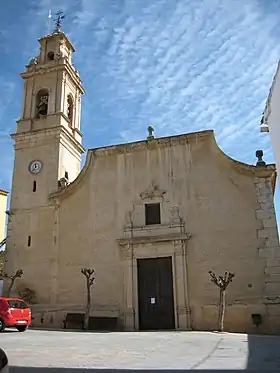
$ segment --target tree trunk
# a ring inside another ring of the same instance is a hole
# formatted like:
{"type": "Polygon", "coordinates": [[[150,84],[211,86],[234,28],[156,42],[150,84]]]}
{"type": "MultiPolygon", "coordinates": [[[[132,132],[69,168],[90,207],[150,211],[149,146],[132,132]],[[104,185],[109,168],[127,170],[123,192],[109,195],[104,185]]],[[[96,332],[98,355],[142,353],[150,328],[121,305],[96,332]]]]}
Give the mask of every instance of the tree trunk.
{"type": "Polygon", "coordinates": [[[89,320],[91,304],[91,303],[90,286],[88,282],[87,285],[87,301],[85,314],[84,319],[84,323],[83,328],[86,330],[88,330],[89,326],[89,320]]]}
{"type": "Polygon", "coordinates": [[[220,287],[219,291],[220,289],[219,300],[218,315],[218,331],[222,331],[220,330],[221,328],[221,322],[222,306],[222,290],[220,287]]]}
{"type": "Polygon", "coordinates": [[[220,292],[220,318],[219,327],[219,331],[222,332],[224,331],[224,326],[225,308],[226,305],[225,300],[225,289],[221,289],[220,292]]]}

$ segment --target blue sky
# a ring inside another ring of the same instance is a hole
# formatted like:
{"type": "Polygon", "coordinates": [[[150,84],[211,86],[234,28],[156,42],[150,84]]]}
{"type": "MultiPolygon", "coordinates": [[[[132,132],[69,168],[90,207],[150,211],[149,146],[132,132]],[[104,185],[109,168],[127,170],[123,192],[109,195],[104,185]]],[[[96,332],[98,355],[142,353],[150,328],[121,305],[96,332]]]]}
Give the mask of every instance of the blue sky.
{"type": "MultiPolygon", "coordinates": [[[[82,128],[84,135],[84,147],[89,148],[116,143],[138,140],[146,137],[146,129],[149,124],[154,125],[156,137],[214,128],[219,146],[229,155],[241,161],[252,164],[256,162],[255,149],[264,149],[266,162],[274,162],[268,134],[259,134],[260,119],[280,54],[280,0],[54,0],[10,0],[2,4],[0,16],[0,46],[1,50],[0,69],[0,142],[1,148],[0,171],[0,188],[10,189],[13,163],[13,144],[8,135],[15,131],[16,121],[20,117],[23,84],[19,75],[30,58],[38,54],[37,39],[47,33],[48,10],[62,9],[66,15],[63,28],[76,47],[74,62],[80,73],[86,90],[82,108],[82,128]]],[[[280,197],[276,195],[277,213],[280,217],[280,197]]]]}

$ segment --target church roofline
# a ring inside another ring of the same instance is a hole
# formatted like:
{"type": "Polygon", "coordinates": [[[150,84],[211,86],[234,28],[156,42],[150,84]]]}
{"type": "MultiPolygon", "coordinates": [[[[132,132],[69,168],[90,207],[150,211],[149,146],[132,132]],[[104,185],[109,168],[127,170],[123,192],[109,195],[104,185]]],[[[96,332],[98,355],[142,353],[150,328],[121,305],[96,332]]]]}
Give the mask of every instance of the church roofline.
{"type": "Polygon", "coordinates": [[[142,149],[148,146],[148,147],[159,146],[163,146],[175,144],[182,142],[187,143],[189,139],[191,141],[195,139],[206,137],[215,135],[213,130],[205,130],[201,131],[169,136],[160,137],[156,137],[152,139],[146,139],[132,142],[116,144],[106,146],[102,147],[88,149],[91,151],[96,152],[96,154],[109,153],[121,153],[130,152],[138,149],[142,149]]]}
{"type": "Polygon", "coordinates": [[[196,132],[171,136],[165,137],[155,138],[151,140],[143,140],[135,142],[113,145],[90,149],[88,151],[85,164],[80,173],[74,181],[65,188],[57,192],[53,193],[48,197],[53,198],[58,198],[64,196],[66,197],[74,192],[83,181],[88,174],[89,169],[93,166],[95,157],[117,154],[131,153],[133,151],[148,149],[154,149],[158,147],[164,147],[179,144],[187,144],[195,141],[206,140],[210,140],[213,146],[211,146],[212,150],[217,153],[225,159],[225,161],[230,162],[237,171],[246,175],[250,175],[263,178],[271,178],[273,191],[275,190],[276,178],[276,168],[275,164],[270,164],[263,166],[257,166],[244,163],[234,159],[225,154],[217,144],[213,130],[205,130],[196,132]]]}

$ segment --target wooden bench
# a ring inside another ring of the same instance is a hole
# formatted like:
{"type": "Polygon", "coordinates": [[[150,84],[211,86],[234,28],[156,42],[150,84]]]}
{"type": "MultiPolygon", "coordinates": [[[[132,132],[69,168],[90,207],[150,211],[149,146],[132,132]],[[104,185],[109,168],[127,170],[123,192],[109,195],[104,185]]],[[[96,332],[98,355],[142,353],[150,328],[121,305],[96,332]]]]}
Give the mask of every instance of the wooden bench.
{"type": "Polygon", "coordinates": [[[117,331],[119,326],[118,323],[118,318],[116,317],[106,317],[98,316],[94,316],[89,318],[89,330],[102,331],[117,331]]]}
{"type": "Polygon", "coordinates": [[[67,313],[66,317],[63,321],[64,327],[64,329],[83,329],[84,318],[84,314],[82,313],[67,313]]]}
{"type": "MultiPolygon", "coordinates": [[[[114,331],[118,330],[119,325],[118,324],[118,318],[116,317],[107,317],[93,316],[89,318],[89,330],[104,331],[114,331]]],[[[66,317],[63,321],[64,327],[64,329],[83,329],[84,319],[84,314],[82,313],[67,313],[66,317]]]]}

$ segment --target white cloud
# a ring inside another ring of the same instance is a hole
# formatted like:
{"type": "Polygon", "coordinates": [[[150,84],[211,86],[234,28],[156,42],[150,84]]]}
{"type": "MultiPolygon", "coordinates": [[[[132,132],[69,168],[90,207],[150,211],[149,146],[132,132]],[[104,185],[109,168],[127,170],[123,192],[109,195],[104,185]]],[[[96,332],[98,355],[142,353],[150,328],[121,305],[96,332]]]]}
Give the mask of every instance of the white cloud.
{"type": "MultiPolygon", "coordinates": [[[[113,30],[110,41],[99,57],[99,64],[109,79],[109,86],[101,90],[106,96],[106,108],[111,108],[124,127],[118,129],[124,141],[143,137],[143,132],[150,118],[155,122],[158,135],[207,128],[215,128],[219,140],[224,148],[231,147],[250,130],[258,133],[258,124],[277,60],[278,49],[276,38],[272,35],[277,21],[275,16],[264,17],[253,0],[245,4],[240,1],[236,7],[229,6],[228,2],[190,1],[179,1],[169,9],[168,16],[163,16],[161,20],[158,16],[170,2],[159,1],[145,8],[145,16],[125,13],[117,16],[116,26],[112,25],[113,30]],[[132,116],[133,127],[124,123],[127,118],[128,111],[132,116]],[[136,106],[134,111],[128,110],[129,102],[136,106]],[[120,105],[124,105],[124,110],[120,110],[120,105]]],[[[89,1],[83,3],[83,15],[93,14],[95,5],[89,1]]],[[[106,39],[106,35],[110,33],[106,21],[102,17],[102,39],[106,39]]],[[[95,47],[86,50],[88,60],[96,58],[95,47]]],[[[89,23],[79,22],[82,27],[90,27],[89,23]]],[[[96,68],[92,68],[93,72],[101,71],[96,68]]],[[[97,32],[97,39],[95,43],[99,43],[97,32]]]]}

